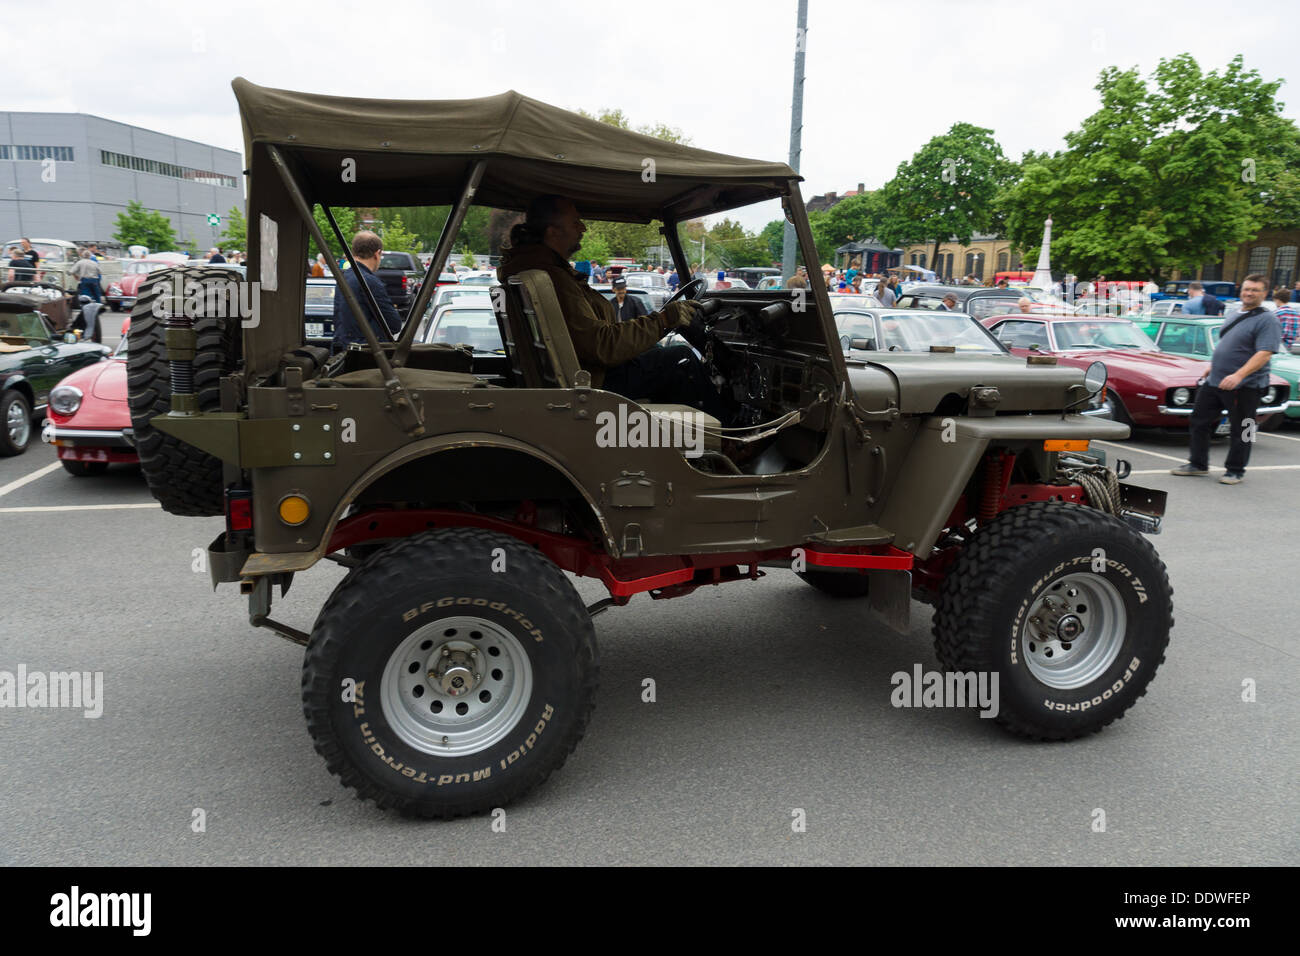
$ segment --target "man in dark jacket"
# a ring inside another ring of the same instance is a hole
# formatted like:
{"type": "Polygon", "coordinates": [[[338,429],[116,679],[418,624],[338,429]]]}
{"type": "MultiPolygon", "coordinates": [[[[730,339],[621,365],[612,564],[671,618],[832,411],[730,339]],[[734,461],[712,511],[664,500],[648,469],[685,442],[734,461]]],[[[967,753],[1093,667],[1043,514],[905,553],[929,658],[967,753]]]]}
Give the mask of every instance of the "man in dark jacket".
{"type": "Polygon", "coordinates": [[[621,322],[649,314],[645,305],[641,300],[640,296],[629,295],[627,280],[624,276],[617,276],[612,281],[611,285],[614,295],[614,306],[617,320],[621,322]]]}
{"type": "Polygon", "coordinates": [[[700,361],[689,346],[657,347],[657,341],[673,328],[698,333],[698,308],[695,302],[683,300],[669,304],[664,310],[618,322],[611,302],[581,280],[567,260],[580,246],[585,228],[572,201],[563,196],[541,195],[530,204],[525,221],[512,228],[509,249],[504,252],[497,276],[504,285],[512,275],[537,268],[548,274],[565,319],[580,366],[591,374],[593,386],[632,398],[659,403],[687,404],[727,421],[727,410],[700,361]]]}
{"type": "MultiPolygon", "coordinates": [[[[351,248],[358,270],[344,270],[344,280],[353,291],[363,309],[370,310],[366,296],[360,289],[357,272],[364,276],[366,284],[371,290],[389,334],[385,337],[376,317],[372,315],[370,320],[380,341],[395,338],[401,327],[401,319],[386,291],[381,279],[374,275],[381,257],[382,242],[374,232],[360,231],[353,238],[351,248]]],[[[332,352],[344,351],[350,343],[364,343],[366,339],[342,292],[337,291],[334,298],[333,335],[332,352]]]]}

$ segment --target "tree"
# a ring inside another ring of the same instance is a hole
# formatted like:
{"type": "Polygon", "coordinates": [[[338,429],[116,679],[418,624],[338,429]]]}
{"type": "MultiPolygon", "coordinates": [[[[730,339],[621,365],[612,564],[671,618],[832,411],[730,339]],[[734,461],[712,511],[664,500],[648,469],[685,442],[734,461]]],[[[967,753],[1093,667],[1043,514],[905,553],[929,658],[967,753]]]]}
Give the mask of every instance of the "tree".
{"type": "Polygon", "coordinates": [[[112,237],[123,246],[142,245],[155,252],[174,249],[176,242],[175,232],[168,218],[158,211],[146,209],[139,201],[132,200],[127,203],[126,210],[117,214],[116,221],[116,231],[112,237]]]}
{"type": "Polygon", "coordinates": [[[247,221],[241,209],[237,206],[232,206],[225,218],[226,226],[219,240],[224,247],[243,251],[247,251],[247,221]]]}
{"type": "Polygon", "coordinates": [[[466,266],[472,269],[477,267],[477,261],[471,249],[466,245],[462,251],[461,264],[466,266]]]}
{"type": "MultiPolygon", "coordinates": [[[[318,226],[325,237],[330,248],[326,250],[320,250],[313,238],[309,242],[309,258],[314,259],[319,252],[325,251],[328,257],[336,261],[344,256],[336,240],[321,206],[317,205],[313,207],[313,216],[318,226]]],[[[346,207],[330,207],[345,241],[350,242],[355,233],[358,218],[357,210],[346,207]]]]}
{"type": "Polygon", "coordinates": [[[771,260],[775,262],[781,261],[784,253],[783,245],[785,221],[779,218],[768,223],[760,233],[759,237],[765,244],[771,260]]]}
{"type": "Polygon", "coordinates": [[[1275,99],[1281,81],[1266,82],[1237,55],[1224,70],[1204,73],[1189,53],[1159,62],[1147,83],[1134,70],[1105,69],[1098,80],[1101,107],[1066,137],[1066,151],[1026,156],[1020,181],[1005,191],[1008,236],[1021,248],[1037,247],[1045,217],[1053,217],[1053,263],[1080,275],[1105,274],[1159,280],[1172,269],[1191,270],[1256,234],[1264,226],[1293,224],[1300,215],[1300,136],[1294,123],[1280,115],[1283,106],[1275,99]]]}
{"type": "Polygon", "coordinates": [[[947,133],[932,138],[910,160],[899,165],[895,175],[880,191],[876,238],[888,246],[934,241],[933,261],[937,258],[940,244],[954,236],[957,242],[968,245],[974,233],[991,231],[997,219],[994,202],[1015,174],[1016,166],[1005,158],[991,130],[960,122],[953,125],[947,133]]]}
{"type": "Polygon", "coordinates": [[[592,260],[606,264],[616,254],[605,240],[599,233],[589,230],[583,237],[582,244],[574,256],[574,261],[592,260]]]}
{"type": "Polygon", "coordinates": [[[389,219],[381,218],[384,249],[388,251],[414,253],[421,251],[421,244],[416,236],[405,229],[402,216],[398,214],[389,219]]]}

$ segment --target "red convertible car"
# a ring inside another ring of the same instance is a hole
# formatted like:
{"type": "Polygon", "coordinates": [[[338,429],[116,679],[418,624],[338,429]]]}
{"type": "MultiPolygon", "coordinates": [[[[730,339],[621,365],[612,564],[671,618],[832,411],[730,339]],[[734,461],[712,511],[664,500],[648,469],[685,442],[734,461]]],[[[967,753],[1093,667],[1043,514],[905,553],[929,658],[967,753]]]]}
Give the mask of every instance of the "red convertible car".
{"type": "MultiPolygon", "coordinates": [[[[1023,356],[1035,353],[1056,355],[1059,363],[1085,369],[1094,361],[1102,360],[1108,371],[1106,402],[1111,418],[1135,427],[1186,427],[1194,405],[1196,390],[1208,367],[1205,361],[1161,353],[1154,342],[1129,319],[1094,316],[1029,314],[992,316],[982,321],[1012,353],[1023,356]]],[[[1256,417],[1262,424],[1266,416],[1284,412],[1290,398],[1288,382],[1273,374],[1256,417]]],[[[1226,424],[1220,424],[1220,433],[1226,434],[1226,424]]]]}
{"type": "Polygon", "coordinates": [[[56,446],[58,457],[65,469],[75,477],[103,474],[112,463],[138,463],[127,400],[126,359],[127,339],[124,335],[110,359],[84,368],[63,379],[50,393],[48,408],[49,425],[46,437],[56,446]]]}

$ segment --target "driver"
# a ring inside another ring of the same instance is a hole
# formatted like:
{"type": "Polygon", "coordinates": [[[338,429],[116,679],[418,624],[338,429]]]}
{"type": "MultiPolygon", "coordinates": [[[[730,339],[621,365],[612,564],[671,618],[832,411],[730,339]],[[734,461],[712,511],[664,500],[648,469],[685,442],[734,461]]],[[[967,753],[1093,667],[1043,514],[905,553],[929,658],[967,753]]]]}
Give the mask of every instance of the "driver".
{"type": "Polygon", "coordinates": [[[542,195],[529,204],[525,221],[514,226],[497,275],[503,284],[513,275],[531,269],[542,269],[551,278],[580,366],[591,374],[593,386],[641,401],[690,405],[727,422],[729,415],[701,360],[688,345],[657,347],[656,342],[671,330],[678,330],[694,341],[703,331],[698,304],[687,299],[668,303],[663,310],[618,322],[612,304],[583,281],[567,261],[579,248],[585,228],[572,201],[561,195],[542,195]]]}

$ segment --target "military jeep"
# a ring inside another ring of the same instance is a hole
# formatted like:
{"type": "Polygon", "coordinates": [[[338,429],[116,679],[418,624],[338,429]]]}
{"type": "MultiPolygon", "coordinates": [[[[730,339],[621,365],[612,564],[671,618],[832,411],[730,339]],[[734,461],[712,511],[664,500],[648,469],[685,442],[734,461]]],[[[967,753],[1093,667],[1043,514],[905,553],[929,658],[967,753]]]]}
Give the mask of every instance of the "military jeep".
{"type": "MultiPolygon", "coordinates": [[[[856,600],[886,623],[906,631],[913,600],[932,604],[937,657],[949,672],[1000,677],[999,723],[1025,738],[1062,741],[1096,731],[1122,715],[1145,691],[1164,655],[1172,625],[1171,590],[1163,564],[1142,532],[1159,531],[1164,495],[1122,483],[1089,440],[1127,438],[1127,426],[1082,413],[1099,404],[1105,381],[1037,355],[1026,359],[939,342],[911,352],[843,351],[825,290],[683,290],[708,317],[701,356],[732,420],[629,398],[595,387],[575,351],[548,272],[527,270],[492,291],[503,347],[497,353],[414,340],[437,276],[424,280],[395,341],[365,321],[366,344],[331,355],[303,339],[307,241],[327,242],[312,213],[318,205],[343,249],[332,207],[428,204],[451,207],[430,267],[441,268],[471,204],[521,211],[539,194],[569,195],[586,218],[660,224],[679,274],[690,275],[678,224],[759,201],[780,200],[811,275],[821,270],[795,173],[788,166],[707,152],[613,128],[513,93],[476,100],[403,102],[339,98],[268,89],[236,79],[248,161],[249,281],[244,288],[202,268],[152,275],[131,317],[130,402],[142,466],[153,494],[174,515],[225,516],[226,529],[208,548],[213,584],[238,582],[253,624],[306,646],[302,690],[308,728],[329,769],[362,796],[412,815],[447,817],[495,808],[533,788],[561,765],[585,732],[598,682],[593,616],[642,594],[665,600],[792,570],[829,599],[856,600]],[[273,596],[324,558],[349,568],[308,634],[271,617],[273,596]],[[599,579],[609,596],[588,607],[565,574],[599,579]]],[[[357,295],[331,270],[354,315],[378,314],[363,282],[357,295]]]]}

